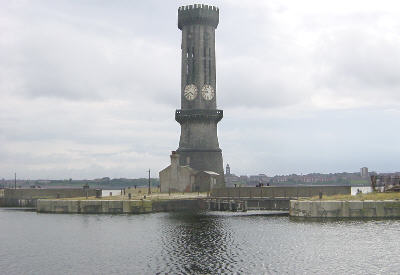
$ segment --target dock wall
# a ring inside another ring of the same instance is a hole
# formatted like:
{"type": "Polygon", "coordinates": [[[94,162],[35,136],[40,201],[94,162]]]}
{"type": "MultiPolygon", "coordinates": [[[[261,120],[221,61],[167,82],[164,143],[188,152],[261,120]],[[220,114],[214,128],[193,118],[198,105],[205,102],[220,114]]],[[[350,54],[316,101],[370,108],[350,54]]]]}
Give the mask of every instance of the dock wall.
{"type": "Polygon", "coordinates": [[[69,213],[92,214],[137,214],[141,213],[164,212],[191,210],[197,210],[205,208],[205,204],[200,200],[166,200],[162,201],[140,200],[62,200],[38,199],[36,208],[37,212],[54,213],[69,213]]]}
{"type": "Polygon", "coordinates": [[[225,211],[232,210],[232,205],[238,205],[243,210],[272,210],[287,211],[289,210],[290,200],[287,198],[243,198],[239,199],[227,198],[210,198],[203,200],[206,202],[208,210],[217,211],[225,211]]]}
{"type": "Polygon", "coordinates": [[[395,218],[400,217],[400,201],[393,200],[381,201],[301,201],[291,200],[289,214],[292,217],[317,218],[395,218]]]}
{"type": "Polygon", "coordinates": [[[239,187],[217,188],[211,190],[211,197],[239,198],[246,197],[250,198],[255,197],[282,198],[288,198],[309,197],[318,196],[320,192],[325,196],[328,196],[342,194],[351,194],[351,186],[281,186],[270,186],[268,187],[239,187]]]}
{"type": "MultiPolygon", "coordinates": [[[[82,188],[64,188],[62,189],[3,189],[0,193],[0,207],[35,207],[38,199],[66,198],[81,197],[86,196],[86,191],[82,188]]],[[[87,189],[88,196],[96,196],[96,189],[87,189]]]]}

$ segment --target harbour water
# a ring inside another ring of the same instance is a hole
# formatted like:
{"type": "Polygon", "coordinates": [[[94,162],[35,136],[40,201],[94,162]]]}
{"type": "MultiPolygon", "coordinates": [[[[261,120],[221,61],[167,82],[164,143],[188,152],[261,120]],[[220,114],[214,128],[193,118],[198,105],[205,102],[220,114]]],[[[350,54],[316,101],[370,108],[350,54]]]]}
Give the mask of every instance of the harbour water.
{"type": "Polygon", "coordinates": [[[283,216],[269,216],[264,212],[231,213],[217,212],[199,214],[187,213],[160,213],[140,215],[95,215],[41,214],[16,209],[0,208],[0,269],[2,274],[280,274],[284,273],[295,274],[396,274],[400,268],[400,261],[396,258],[400,253],[400,220],[390,220],[307,222],[295,221],[283,216]]]}

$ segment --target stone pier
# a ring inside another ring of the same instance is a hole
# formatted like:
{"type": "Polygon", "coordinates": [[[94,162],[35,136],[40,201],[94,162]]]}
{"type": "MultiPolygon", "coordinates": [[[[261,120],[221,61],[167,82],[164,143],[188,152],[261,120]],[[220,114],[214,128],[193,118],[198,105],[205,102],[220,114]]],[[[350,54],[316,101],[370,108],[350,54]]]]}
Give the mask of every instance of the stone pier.
{"type": "Polygon", "coordinates": [[[400,218],[400,200],[371,201],[327,201],[303,201],[291,200],[289,214],[291,217],[314,218],[400,218]]]}
{"type": "Polygon", "coordinates": [[[138,214],[143,213],[164,212],[201,210],[206,208],[204,201],[200,199],[156,200],[148,200],[144,199],[138,200],[96,200],[92,199],[86,200],[75,200],[71,199],[65,200],[60,200],[42,199],[37,201],[37,206],[36,208],[37,212],[50,213],[66,213],[89,214],[138,214]]]}

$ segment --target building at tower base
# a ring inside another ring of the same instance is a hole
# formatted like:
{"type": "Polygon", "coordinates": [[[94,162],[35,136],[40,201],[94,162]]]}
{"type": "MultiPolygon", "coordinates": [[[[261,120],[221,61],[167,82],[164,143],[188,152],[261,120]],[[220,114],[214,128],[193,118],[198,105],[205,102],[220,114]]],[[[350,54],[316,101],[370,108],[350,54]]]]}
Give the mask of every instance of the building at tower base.
{"type": "Polygon", "coordinates": [[[178,192],[207,192],[211,190],[216,186],[217,178],[220,174],[210,171],[199,171],[194,169],[187,165],[181,166],[179,161],[180,157],[177,152],[173,151],[170,156],[171,160],[171,164],[167,167],[159,172],[160,184],[160,188],[162,193],[178,192]]]}

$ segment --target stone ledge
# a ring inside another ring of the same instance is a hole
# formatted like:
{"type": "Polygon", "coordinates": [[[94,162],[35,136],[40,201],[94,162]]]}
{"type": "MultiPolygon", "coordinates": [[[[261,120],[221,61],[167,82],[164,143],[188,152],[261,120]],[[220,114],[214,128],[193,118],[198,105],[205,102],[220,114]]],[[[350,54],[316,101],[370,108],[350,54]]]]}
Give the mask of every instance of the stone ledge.
{"type": "Polygon", "coordinates": [[[147,213],[152,212],[152,202],[149,200],[54,200],[42,199],[37,201],[37,205],[36,208],[37,212],[52,213],[69,213],[92,214],[112,214],[135,213],[147,213]]]}
{"type": "Polygon", "coordinates": [[[37,201],[36,212],[47,213],[92,214],[136,214],[145,213],[178,211],[195,210],[200,210],[204,208],[203,200],[198,198],[196,199],[179,199],[157,200],[95,200],[91,199],[87,200],[42,199],[37,201]]]}
{"type": "Polygon", "coordinates": [[[315,218],[400,218],[400,201],[395,200],[375,201],[305,201],[291,200],[290,203],[289,215],[292,217],[315,218]]]}

